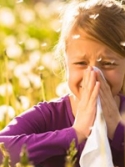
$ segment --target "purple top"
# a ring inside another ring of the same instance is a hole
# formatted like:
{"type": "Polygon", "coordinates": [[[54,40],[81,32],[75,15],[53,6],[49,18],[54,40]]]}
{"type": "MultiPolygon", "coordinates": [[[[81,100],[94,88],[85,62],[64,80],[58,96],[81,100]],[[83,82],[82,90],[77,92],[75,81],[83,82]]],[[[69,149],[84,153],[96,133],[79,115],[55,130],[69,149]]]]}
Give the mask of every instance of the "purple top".
{"type": "MultiPolygon", "coordinates": [[[[52,167],[64,167],[66,152],[72,140],[75,139],[77,150],[78,148],[78,153],[77,157],[78,161],[76,166],[79,167],[79,158],[85,143],[78,145],[77,137],[75,131],[72,127],[74,120],[68,95],[62,97],[55,101],[45,102],[41,102],[27,111],[18,116],[7,126],[0,132],[0,142],[4,142],[6,147],[10,154],[12,163],[12,166],[19,161],[19,154],[21,150],[22,145],[25,143],[27,146],[28,151],[30,160],[37,166],[52,167]]],[[[120,122],[115,132],[114,138],[110,143],[114,164],[115,166],[124,167],[124,159],[123,155],[124,143],[124,127],[120,122]]],[[[122,111],[123,105],[125,101],[125,97],[121,97],[120,111],[122,111]]],[[[0,152],[0,154],[0,164],[2,157],[0,152]]]]}

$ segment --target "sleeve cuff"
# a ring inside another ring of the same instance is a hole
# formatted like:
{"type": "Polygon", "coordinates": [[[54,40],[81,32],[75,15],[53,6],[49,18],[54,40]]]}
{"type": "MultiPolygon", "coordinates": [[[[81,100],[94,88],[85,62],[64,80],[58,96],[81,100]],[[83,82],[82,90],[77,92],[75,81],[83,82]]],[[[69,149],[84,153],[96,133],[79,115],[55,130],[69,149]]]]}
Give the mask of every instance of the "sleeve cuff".
{"type": "Polygon", "coordinates": [[[76,133],[74,129],[74,128],[71,127],[66,130],[70,132],[66,134],[68,134],[68,144],[66,149],[68,149],[70,145],[70,144],[74,138],[76,146],[77,150],[78,148],[78,141],[76,133]]]}

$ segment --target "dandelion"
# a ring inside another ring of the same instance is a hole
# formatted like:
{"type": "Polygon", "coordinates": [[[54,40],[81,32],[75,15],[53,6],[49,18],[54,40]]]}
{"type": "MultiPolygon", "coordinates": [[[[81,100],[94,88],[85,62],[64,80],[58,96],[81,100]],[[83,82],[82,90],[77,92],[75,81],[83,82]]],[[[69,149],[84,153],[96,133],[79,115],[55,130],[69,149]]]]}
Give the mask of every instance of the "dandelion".
{"type": "Polygon", "coordinates": [[[1,85],[0,86],[0,95],[4,97],[6,97],[6,95],[12,95],[13,91],[13,88],[11,83],[7,83],[9,84],[5,83],[1,85]]]}
{"type": "Polygon", "coordinates": [[[0,108],[0,121],[3,121],[6,115],[8,115],[11,120],[15,115],[15,111],[13,107],[6,105],[1,105],[0,108]]]}
{"type": "Polygon", "coordinates": [[[27,76],[30,82],[34,87],[35,88],[39,89],[41,86],[41,80],[39,76],[35,74],[31,73],[27,76]]]}
{"type": "Polygon", "coordinates": [[[30,83],[29,79],[26,77],[28,76],[22,75],[17,77],[20,77],[18,78],[19,80],[19,84],[22,88],[26,89],[30,87],[31,86],[30,83]]]}
{"type": "Polygon", "coordinates": [[[20,18],[22,22],[27,23],[27,24],[35,21],[35,14],[33,10],[27,8],[26,10],[26,8],[22,8],[22,11],[20,13],[20,18]]]}
{"type": "Polygon", "coordinates": [[[56,91],[56,93],[59,97],[64,95],[68,93],[69,93],[69,89],[67,83],[68,82],[65,82],[61,83],[57,86],[56,91]]]}
{"type": "Polygon", "coordinates": [[[22,64],[20,64],[14,68],[14,75],[18,78],[19,78],[24,75],[29,74],[32,70],[32,66],[28,63],[30,62],[26,62],[22,64]]]}
{"type": "Polygon", "coordinates": [[[16,37],[12,35],[8,35],[4,40],[3,42],[6,47],[11,45],[15,45],[16,43],[16,37]]]}
{"type": "Polygon", "coordinates": [[[0,24],[6,26],[6,27],[10,27],[14,26],[15,22],[15,18],[13,13],[11,9],[6,7],[7,8],[1,8],[0,13],[0,24]]]}
{"type": "Polygon", "coordinates": [[[19,96],[18,98],[20,102],[22,109],[25,110],[29,108],[30,107],[30,103],[29,98],[28,98],[25,96],[19,96]]]}
{"type": "Polygon", "coordinates": [[[44,66],[49,69],[52,70],[58,70],[60,65],[59,64],[57,61],[57,60],[54,59],[53,53],[49,53],[49,52],[45,54],[42,56],[42,62],[43,66],[44,66]]]}
{"type": "Polygon", "coordinates": [[[16,66],[17,66],[17,62],[13,60],[9,60],[7,66],[9,71],[13,71],[16,66]]]}
{"type": "Polygon", "coordinates": [[[34,50],[39,48],[39,41],[35,38],[30,38],[26,40],[25,43],[25,48],[28,50],[34,50]]]}
{"type": "MultiPolygon", "coordinates": [[[[30,38],[28,34],[23,31],[21,31],[18,35],[18,40],[17,38],[18,42],[19,46],[20,45],[24,44],[27,39],[30,38]]],[[[20,27],[21,26],[23,25],[19,25],[19,29],[20,27]]]]}
{"type": "Polygon", "coordinates": [[[58,71],[60,68],[60,64],[56,61],[58,60],[53,59],[52,62],[52,70],[54,71],[58,71]]]}
{"type": "Polygon", "coordinates": [[[41,56],[42,56],[40,51],[38,50],[34,50],[36,51],[32,51],[29,56],[29,64],[33,67],[35,67],[39,62],[41,58],[41,56]]]}
{"type": "Polygon", "coordinates": [[[48,9],[50,11],[50,15],[58,15],[62,10],[63,12],[64,7],[64,3],[63,3],[59,1],[53,1],[49,4],[48,9]]]}
{"type": "Polygon", "coordinates": [[[51,65],[53,57],[51,52],[50,54],[49,52],[45,54],[44,54],[42,58],[42,61],[43,65],[50,69],[52,66],[51,65]]]}
{"type": "Polygon", "coordinates": [[[61,26],[59,21],[53,19],[50,24],[50,25],[55,32],[57,32],[57,30],[59,30],[61,26]]]}
{"type": "Polygon", "coordinates": [[[6,48],[6,53],[9,58],[19,58],[22,54],[23,53],[22,49],[19,45],[15,44],[12,44],[6,48]]]}
{"type": "Polygon", "coordinates": [[[39,17],[43,19],[44,18],[48,19],[50,17],[50,13],[48,12],[51,12],[52,8],[51,10],[48,10],[47,5],[46,7],[45,3],[41,2],[37,2],[34,7],[34,8],[36,12],[39,16],[39,17]],[[41,11],[41,9],[42,9],[42,10],[41,11]]]}

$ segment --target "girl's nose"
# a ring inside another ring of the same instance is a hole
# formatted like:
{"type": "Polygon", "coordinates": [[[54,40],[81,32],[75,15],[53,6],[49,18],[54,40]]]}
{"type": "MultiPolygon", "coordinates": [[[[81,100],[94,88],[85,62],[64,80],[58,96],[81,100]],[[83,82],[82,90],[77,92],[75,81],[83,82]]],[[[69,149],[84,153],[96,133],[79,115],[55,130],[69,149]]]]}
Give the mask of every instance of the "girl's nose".
{"type": "Polygon", "coordinates": [[[91,62],[90,62],[89,66],[92,68],[93,67],[98,67],[96,68],[100,69],[99,62],[95,61],[91,62]]]}

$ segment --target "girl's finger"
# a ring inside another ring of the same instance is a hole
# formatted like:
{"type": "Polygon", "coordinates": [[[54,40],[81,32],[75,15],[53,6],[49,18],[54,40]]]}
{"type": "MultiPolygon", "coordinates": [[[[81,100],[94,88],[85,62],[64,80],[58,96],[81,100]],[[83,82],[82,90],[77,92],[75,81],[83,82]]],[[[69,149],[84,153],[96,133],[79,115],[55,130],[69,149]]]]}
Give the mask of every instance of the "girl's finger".
{"type": "Polygon", "coordinates": [[[99,71],[95,73],[97,73],[97,79],[100,83],[100,88],[107,97],[108,92],[111,96],[111,90],[109,85],[105,79],[101,74],[99,71]]]}
{"type": "Polygon", "coordinates": [[[89,71],[89,69],[86,73],[86,85],[84,84],[82,96],[81,100],[84,99],[84,105],[86,103],[87,104],[90,98],[94,88],[96,84],[96,73],[93,71],[89,71]],[[88,84],[87,82],[88,79],[88,84]],[[88,73],[88,77],[87,75],[88,73]]]}
{"type": "Polygon", "coordinates": [[[90,76],[91,70],[89,66],[84,72],[83,79],[83,85],[82,85],[84,89],[86,87],[90,78],[90,76]]]}
{"type": "Polygon", "coordinates": [[[97,99],[99,94],[100,88],[100,84],[97,80],[96,83],[92,92],[89,102],[89,106],[92,106],[97,104],[97,99]]]}

